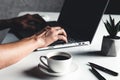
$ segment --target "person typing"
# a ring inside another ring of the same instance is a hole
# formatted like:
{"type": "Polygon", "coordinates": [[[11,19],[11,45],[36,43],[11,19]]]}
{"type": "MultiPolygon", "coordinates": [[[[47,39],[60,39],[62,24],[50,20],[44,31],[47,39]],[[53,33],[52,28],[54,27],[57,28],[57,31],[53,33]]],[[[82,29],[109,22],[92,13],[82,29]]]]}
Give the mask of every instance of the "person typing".
{"type": "MultiPolygon", "coordinates": [[[[59,26],[54,26],[54,27],[46,25],[43,25],[46,27],[39,31],[37,31],[32,35],[29,36],[25,38],[21,39],[18,41],[10,43],[0,44],[0,69],[2,69],[15,63],[19,61],[25,57],[38,48],[42,48],[47,46],[58,40],[62,40],[66,42],[67,42],[67,35],[64,29],[59,26]]],[[[37,30],[36,26],[32,23],[28,24],[29,20],[30,22],[31,20],[41,24],[42,23],[41,20],[42,20],[41,16],[34,14],[36,15],[32,15],[29,14],[19,17],[3,20],[0,20],[0,30],[7,28],[11,28],[11,32],[22,30],[28,30],[32,31],[37,30]]]]}

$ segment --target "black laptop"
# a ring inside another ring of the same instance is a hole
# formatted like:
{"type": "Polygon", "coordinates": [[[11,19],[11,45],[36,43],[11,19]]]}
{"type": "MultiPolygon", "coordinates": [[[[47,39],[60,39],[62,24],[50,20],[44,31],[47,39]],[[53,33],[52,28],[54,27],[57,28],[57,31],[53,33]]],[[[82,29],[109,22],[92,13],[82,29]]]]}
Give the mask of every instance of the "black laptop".
{"type": "MultiPolygon", "coordinates": [[[[38,49],[38,50],[51,49],[60,48],[69,47],[78,46],[89,45],[91,42],[93,38],[98,26],[103,14],[104,14],[105,11],[109,2],[109,0],[65,0],[62,8],[58,19],[56,23],[56,21],[48,22],[45,24],[52,26],[62,26],[65,30],[67,32],[68,38],[68,43],[65,43],[61,41],[57,41],[49,46],[47,47],[38,49]]],[[[28,33],[31,31],[25,31],[21,32],[17,31],[22,38],[26,37],[25,35],[30,35],[33,33],[28,33]]],[[[36,28],[40,28],[39,26],[36,28]]]]}
{"type": "MultiPolygon", "coordinates": [[[[62,26],[65,30],[67,32],[68,38],[68,43],[64,44],[58,44],[60,45],[56,44],[53,47],[53,43],[52,45],[45,48],[41,48],[37,50],[48,49],[60,48],[67,47],[80,46],[89,45],[91,42],[94,36],[98,26],[103,14],[104,14],[105,11],[109,2],[109,0],[65,0],[64,5],[63,3],[63,7],[60,13],[59,17],[56,24],[56,22],[51,22],[51,26],[53,24],[62,26]]],[[[58,41],[57,43],[59,43],[58,41]]]]}

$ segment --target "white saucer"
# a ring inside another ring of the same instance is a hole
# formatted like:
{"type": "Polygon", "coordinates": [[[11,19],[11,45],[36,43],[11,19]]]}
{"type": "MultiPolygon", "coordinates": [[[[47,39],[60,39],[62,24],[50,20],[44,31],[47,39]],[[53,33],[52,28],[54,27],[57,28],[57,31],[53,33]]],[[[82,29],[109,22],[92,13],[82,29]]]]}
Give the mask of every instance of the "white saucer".
{"type": "MultiPolygon", "coordinates": [[[[65,72],[61,73],[54,72],[48,69],[43,67],[44,66],[38,66],[40,70],[41,71],[46,74],[53,76],[61,76],[69,74],[74,72],[79,68],[77,64],[73,63],[72,63],[70,68],[71,69],[65,72]]],[[[41,65],[40,63],[39,65],[41,65]]]]}

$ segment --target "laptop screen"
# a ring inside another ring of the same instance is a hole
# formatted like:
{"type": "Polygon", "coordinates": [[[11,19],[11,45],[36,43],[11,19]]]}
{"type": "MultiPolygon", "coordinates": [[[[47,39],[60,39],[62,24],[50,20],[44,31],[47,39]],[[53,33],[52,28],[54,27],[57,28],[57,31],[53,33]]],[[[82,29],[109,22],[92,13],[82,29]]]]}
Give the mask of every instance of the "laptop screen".
{"type": "Polygon", "coordinates": [[[107,6],[109,0],[65,0],[64,4],[59,17],[58,19],[58,23],[62,26],[63,26],[66,31],[68,35],[69,36],[77,40],[90,41],[90,43],[95,33],[99,23],[104,12],[107,6]]]}

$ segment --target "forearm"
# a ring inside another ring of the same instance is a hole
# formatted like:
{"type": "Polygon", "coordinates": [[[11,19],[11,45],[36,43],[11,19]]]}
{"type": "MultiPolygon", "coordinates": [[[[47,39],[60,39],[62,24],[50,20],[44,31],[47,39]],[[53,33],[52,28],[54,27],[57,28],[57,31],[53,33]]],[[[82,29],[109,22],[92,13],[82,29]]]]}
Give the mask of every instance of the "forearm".
{"type": "Polygon", "coordinates": [[[30,37],[23,39],[17,42],[6,44],[1,44],[0,47],[0,69],[8,66],[15,63],[23,58],[29,54],[36,49],[39,48],[45,47],[58,40],[62,40],[66,42],[67,42],[67,36],[64,30],[65,29],[63,29],[60,27],[49,27],[49,26],[45,28],[39,32],[30,37]]]}
{"type": "Polygon", "coordinates": [[[33,38],[28,38],[24,39],[20,41],[12,43],[6,44],[4,44],[0,45],[0,69],[1,69],[8,66],[17,62],[29,54],[37,48],[38,48],[38,44],[37,40],[36,40],[33,38]]]}

